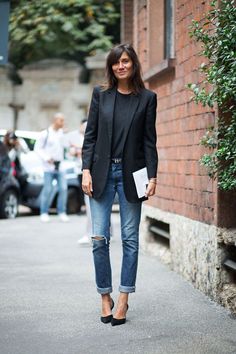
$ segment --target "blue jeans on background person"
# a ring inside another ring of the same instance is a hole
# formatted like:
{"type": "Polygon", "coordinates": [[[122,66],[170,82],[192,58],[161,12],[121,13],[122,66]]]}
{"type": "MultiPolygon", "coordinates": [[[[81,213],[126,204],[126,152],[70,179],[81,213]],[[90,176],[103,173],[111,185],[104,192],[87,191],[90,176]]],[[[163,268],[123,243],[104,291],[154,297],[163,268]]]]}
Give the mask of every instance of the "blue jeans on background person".
{"type": "Polygon", "coordinates": [[[51,193],[53,189],[53,184],[52,184],[54,179],[57,180],[58,191],[57,204],[57,210],[58,214],[64,213],[66,212],[67,194],[67,182],[65,174],[65,172],[57,171],[54,171],[50,172],[44,172],[44,185],[41,194],[40,213],[43,214],[48,214],[49,206],[50,208],[49,202],[50,204],[51,193]]]}
{"type": "Polygon", "coordinates": [[[90,198],[91,216],[92,214],[93,244],[93,252],[97,289],[98,293],[105,294],[112,292],[112,275],[109,252],[110,238],[110,217],[115,194],[118,193],[120,210],[121,226],[121,234],[123,254],[119,292],[130,293],[135,291],[135,286],[138,261],[139,235],[139,228],[141,213],[141,202],[135,203],[129,203],[126,198],[124,192],[123,184],[122,167],[122,163],[116,164],[112,163],[110,169],[106,186],[101,198],[97,199],[90,198]]]}

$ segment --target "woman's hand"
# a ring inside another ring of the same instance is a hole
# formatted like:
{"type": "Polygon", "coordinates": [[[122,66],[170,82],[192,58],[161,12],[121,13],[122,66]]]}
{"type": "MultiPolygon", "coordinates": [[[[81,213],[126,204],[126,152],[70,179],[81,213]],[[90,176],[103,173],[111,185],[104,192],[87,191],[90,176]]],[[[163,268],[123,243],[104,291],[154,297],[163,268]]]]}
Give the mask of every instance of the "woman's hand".
{"type": "Polygon", "coordinates": [[[149,183],[146,190],[145,196],[148,197],[153,196],[155,193],[156,185],[156,181],[155,181],[151,179],[149,182],[149,183]]]}
{"type": "Polygon", "coordinates": [[[93,190],[92,185],[92,178],[90,172],[90,170],[83,170],[82,179],[82,188],[84,193],[91,197],[92,195],[93,190]]]}

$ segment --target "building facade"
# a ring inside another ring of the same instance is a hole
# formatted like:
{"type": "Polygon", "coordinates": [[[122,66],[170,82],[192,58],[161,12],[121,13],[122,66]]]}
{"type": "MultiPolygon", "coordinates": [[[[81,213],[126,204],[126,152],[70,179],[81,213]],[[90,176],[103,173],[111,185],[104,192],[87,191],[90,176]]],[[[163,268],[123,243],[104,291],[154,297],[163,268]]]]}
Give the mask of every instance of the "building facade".
{"type": "Polygon", "coordinates": [[[81,120],[87,117],[93,86],[97,83],[104,80],[105,57],[106,53],[99,53],[86,59],[86,68],[89,72],[89,82],[84,83],[82,70],[83,69],[78,63],[59,59],[48,59],[33,63],[24,67],[18,72],[22,80],[22,85],[14,85],[9,76],[9,71],[7,67],[0,68],[0,129],[10,129],[31,130],[36,131],[44,129],[51,123],[54,113],[59,111],[64,113],[66,118],[66,130],[73,130],[78,128],[81,120]]]}
{"type": "Polygon", "coordinates": [[[75,62],[56,59],[50,59],[33,63],[24,67],[18,72],[22,80],[22,85],[14,85],[8,77],[8,72],[7,68],[0,68],[0,128],[5,129],[10,129],[31,130],[38,131],[46,128],[51,122],[54,114],[59,111],[64,113],[66,118],[66,129],[73,130],[78,128],[81,120],[86,117],[91,94],[91,83],[82,83],[80,80],[80,75],[82,68],[75,62]]]}
{"type": "Polygon", "coordinates": [[[142,65],[143,75],[147,87],[158,94],[157,124],[158,146],[159,157],[158,182],[155,196],[151,198],[144,206],[141,240],[142,247],[156,255],[191,282],[199,289],[214,299],[236,311],[236,278],[235,273],[236,267],[236,203],[235,193],[224,193],[218,190],[216,181],[212,181],[207,175],[205,168],[199,164],[199,160],[204,153],[206,149],[198,143],[208,127],[215,124],[215,114],[214,110],[196,104],[191,100],[192,94],[185,86],[189,83],[198,83],[203,79],[198,68],[204,59],[199,55],[200,47],[189,35],[189,29],[192,19],[201,19],[209,9],[210,1],[172,0],[122,0],[122,17],[121,26],[122,42],[132,43],[138,54],[142,65]]]}

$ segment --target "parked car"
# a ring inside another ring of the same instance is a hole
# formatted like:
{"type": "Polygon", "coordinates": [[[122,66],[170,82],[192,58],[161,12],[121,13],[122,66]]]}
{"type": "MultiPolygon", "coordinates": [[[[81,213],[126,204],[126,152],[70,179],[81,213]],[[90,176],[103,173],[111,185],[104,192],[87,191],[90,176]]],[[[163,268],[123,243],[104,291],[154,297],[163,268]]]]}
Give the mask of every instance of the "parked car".
{"type": "MultiPolygon", "coordinates": [[[[43,186],[43,173],[42,162],[38,155],[33,151],[34,145],[39,133],[38,132],[20,131],[16,130],[15,134],[18,138],[25,152],[21,153],[20,161],[23,169],[26,174],[25,182],[20,189],[20,204],[29,207],[34,213],[38,213],[40,208],[40,203],[41,193],[43,186]]],[[[80,211],[84,201],[83,193],[79,182],[78,175],[79,172],[75,161],[65,160],[62,164],[61,168],[66,171],[66,177],[68,185],[67,214],[77,213],[80,211]]],[[[50,207],[55,209],[58,195],[57,181],[54,179],[52,192],[50,196],[50,207]]],[[[5,135],[6,131],[0,129],[0,139],[5,135]]]]}
{"type": "Polygon", "coordinates": [[[13,175],[14,171],[11,164],[6,148],[0,140],[0,218],[16,218],[18,211],[18,207],[20,196],[20,188],[19,183],[13,175]]]}

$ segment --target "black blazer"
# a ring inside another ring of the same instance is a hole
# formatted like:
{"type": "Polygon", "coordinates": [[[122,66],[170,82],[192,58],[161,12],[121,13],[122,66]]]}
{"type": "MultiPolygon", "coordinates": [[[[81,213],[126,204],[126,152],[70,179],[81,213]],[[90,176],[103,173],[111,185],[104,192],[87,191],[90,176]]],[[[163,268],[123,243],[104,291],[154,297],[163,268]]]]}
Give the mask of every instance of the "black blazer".
{"type": "MultiPolygon", "coordinates": [[[[156,144],[156,130],[155,126],[157,99],[155,93],[144,88],[139,94],[132,94],[129,106],[126,108],[129,113],[125,132],[126,136],[122,160],[124,187],[125,194],[128,201],[134,203],[148,198],[138,198],[132,173],[144,167],[147,167],[148,177],[151,178],[156,176],[158,159],[156,144]]],[[[116,94],[116,88],[104,90],[97,86],[93,91],[88,120],[82,151],[82,169],[89,169],[91,173],[93,186],[93,197],[98,200],[105,188],[112,156],[111,154],[113,123],[113,116],[116,94]]]]}

